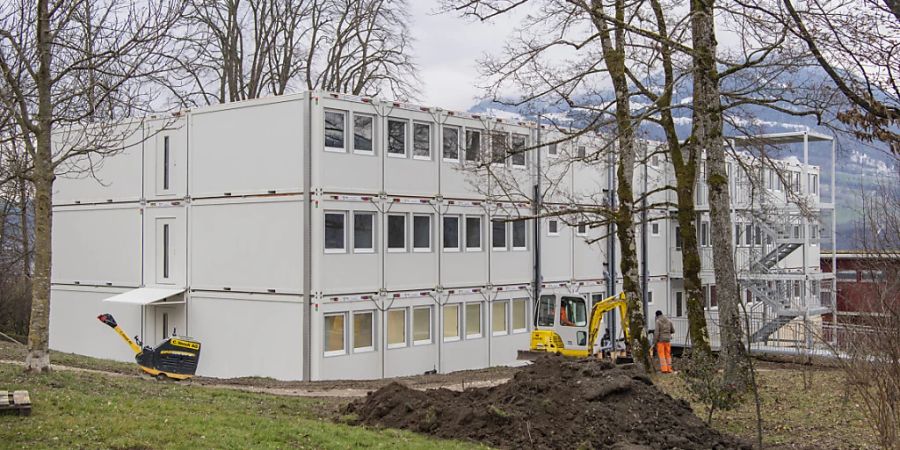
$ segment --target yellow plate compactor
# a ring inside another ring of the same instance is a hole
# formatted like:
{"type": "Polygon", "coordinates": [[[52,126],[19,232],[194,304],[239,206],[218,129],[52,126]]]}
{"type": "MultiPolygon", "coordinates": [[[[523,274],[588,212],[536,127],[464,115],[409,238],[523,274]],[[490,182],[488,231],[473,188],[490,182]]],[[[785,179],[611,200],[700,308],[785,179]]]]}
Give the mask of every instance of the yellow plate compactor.
{"type": "Polygon", "coordinates": [[[154,348],[148,346],[140,347],[141,341],[137,343],[126,335],[124,331],[119,327],[112,315],[107,313],[98,316],[98,320],[114,329],[128,344],[135,353],[135,359],[140,368],[147,374],[161,379],[168,378],[183,380],[192,377],[196,372],[201,346],[200,342],[190,337],[176,336],[169,337],[161,342],[154,348]]]}

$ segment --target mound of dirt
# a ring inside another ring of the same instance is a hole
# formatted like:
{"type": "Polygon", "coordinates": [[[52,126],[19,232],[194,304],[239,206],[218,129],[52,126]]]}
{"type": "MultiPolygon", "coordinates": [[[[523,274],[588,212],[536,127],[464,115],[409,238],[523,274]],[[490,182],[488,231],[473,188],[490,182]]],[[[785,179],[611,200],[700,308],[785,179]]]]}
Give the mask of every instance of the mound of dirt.
{"type": "Polygon", "coordinates": [[[666,448],[695,449],[752,448],[749,444],[711,429],[693,413],[686,402],[674,399],[656,388],[650,379],[633,369],[616,367],[609,363],[588,359],[576,360],[548,355],[521,369],[509,382],[494,387],[469,389],[462,392],[440,389],[424,391],[413,390],[398,383],[392,383],[347,406],[347,412],[355,415],[358,424],[405,429],[444,438],[472,440],[503,448],[666,448]]]}

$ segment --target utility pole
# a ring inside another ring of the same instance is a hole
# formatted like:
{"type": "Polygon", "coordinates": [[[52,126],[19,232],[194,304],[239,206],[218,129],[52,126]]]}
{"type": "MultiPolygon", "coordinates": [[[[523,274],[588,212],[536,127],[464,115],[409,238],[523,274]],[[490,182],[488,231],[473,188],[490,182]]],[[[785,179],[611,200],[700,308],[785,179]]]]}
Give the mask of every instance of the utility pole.
{"type": "Polygon", "coordinates": [[[645,141],[643,144],[644,149],[643,156],[643,189],[642,204],[641,251],[642,283],[643,307],[647,323],[644,325],[650,328],[651,314],[648,307],[648,293],[649,271],[647,263],[648,259],[648,237],[647,233],[648,229],[648,213],[647,209],[648,203],[647,195],[648,189],[648,174],[647,159],[648,155],[647,150],[649,145],[645,141]]]}
{"type": "Polygon", "coordinates": [[[537,310],[539,306],[540,294],[542,281],[541,264],[541,222],[540,217],[542,209],[541,175],[542,171],[541,163],[542,143],[542,113],[537,114],[536,159],[536,171],[533,196],[533,214],[534,218],[533,229],[534,270],[533,279],[534,302],[533,306],[534,314],[534,320],[537,321],[537,310]]]}

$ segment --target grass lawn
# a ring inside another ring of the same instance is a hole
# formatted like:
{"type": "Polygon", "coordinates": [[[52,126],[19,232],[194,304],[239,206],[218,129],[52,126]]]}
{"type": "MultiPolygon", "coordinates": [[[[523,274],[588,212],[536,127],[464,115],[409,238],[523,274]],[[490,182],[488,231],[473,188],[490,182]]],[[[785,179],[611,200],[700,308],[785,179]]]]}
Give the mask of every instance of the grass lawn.
{"type": "Polygon", "coordinates": [[[471,444],[435,440],[411,433],[392,430],[371,430],[332,422],[339,404],[316,399],[276,396],[223,389],[179,385],[175,383],[86,373],[56,372],[44,375],[26,376],[18,366],[0,364],[0,390],[28,389],[34,406],[31,417],[0,416],[0,448],[118,448],[122,449],[193,448],[241,449],[252,448],[477,448],[471,444]]]}
{"type": "MultiPolygon", "coordinates": [[[[845,401],[843,374],[838,370],[814,369],[810,371],[812,383],[809,390],[804,389],[803,371],[794,369],[778,368],[774,369],[764,369],[758,373],[763,421],[763,436],[765,444],[782,448],[815,448],[832,449],[877,448],[877,441],[873,430],[867,426],[862,407],[852,396],[845,401]]],[[[751,396],[735,410],[714,413],[712,426],[718,430],[743,437],[756,443],[756,422],[755,405],[751,396]]],[[[688,399],[683,380],[677,375],[660,378],[658,383],[662,389],[674,397],[688,399]]],[[[692,404],[695,413],[705,421],[707,410],[704,405],[692,404]]]]}

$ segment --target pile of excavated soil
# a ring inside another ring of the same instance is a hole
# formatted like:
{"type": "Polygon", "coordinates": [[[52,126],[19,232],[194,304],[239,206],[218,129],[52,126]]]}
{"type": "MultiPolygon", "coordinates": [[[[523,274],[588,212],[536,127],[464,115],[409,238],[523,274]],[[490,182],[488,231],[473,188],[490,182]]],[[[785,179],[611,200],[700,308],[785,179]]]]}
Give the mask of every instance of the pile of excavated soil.
{"type": "Polygon", "coordinates": [[[463,392],[441,389],[418,391],[397,383],[392,383],[347,406],[347,412],[355,415],[358,424],[405,429],[444,438],[471,440],[502,448],[665,448],[695,449],[752,448],[749,444],[711,429],[693,413],[686,402],[674,399],[656,388],[650,379],[631,368],[616,367],[609,363],[590,359],[576,360],[548,355],[521,369],[509,382],[494,387],[468,389],[463,392]]]}

